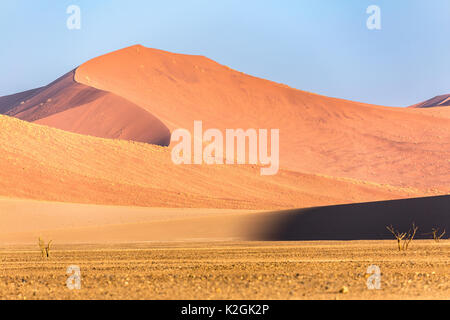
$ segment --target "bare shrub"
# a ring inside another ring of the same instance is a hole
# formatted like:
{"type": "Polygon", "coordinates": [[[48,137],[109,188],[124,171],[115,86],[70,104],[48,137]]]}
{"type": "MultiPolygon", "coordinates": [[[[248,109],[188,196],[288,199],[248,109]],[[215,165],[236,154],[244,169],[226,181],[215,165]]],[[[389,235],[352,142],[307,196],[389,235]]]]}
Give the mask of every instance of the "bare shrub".
{"type": "Polygon", "coordinates": [[[444,232],[438,233],[440,232],[440,228],[432,228],[432,233],[431,233],[435,242],[439,242],[444,236],[446,232],[445,228],[443,231],[444,232]]]}
{"type": "Polygon", "coordinates": [[[407,231],[409,232],[400,232],[397,230],[391,225],[386,227],[394,236],[397,240],[398,246],[399,251],[406,251],[414,238],[418,229],[418,227],[413,222],[412,226],[413,227],[407,231]]]}
{"type": "Polygon", "coordinates": [[[50,250],[52,241],[51,239],[46,246],[44,241],[40,236],[38,241],[41,252],[42,257],[49,258],[50,254],[50,250]]]}

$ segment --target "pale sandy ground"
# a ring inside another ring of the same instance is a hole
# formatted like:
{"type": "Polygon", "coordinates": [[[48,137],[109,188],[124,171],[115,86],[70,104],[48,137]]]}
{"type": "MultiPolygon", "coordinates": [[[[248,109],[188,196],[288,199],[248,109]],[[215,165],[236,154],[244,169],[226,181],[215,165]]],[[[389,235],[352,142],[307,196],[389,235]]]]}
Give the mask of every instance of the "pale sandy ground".
{"type": "Polygon", "coordinates": [[[395,241],[303,242],[278,243],[269,242],[151,243],[116,245],[56,245],[49,259],[42,259],[36,246],[4,246],[0,251],[0,297],[4,299],[334,299],[450,299],[450,244],[448,240],[436,243],[426,239],[412,242],[409,252],[397,252],[395,241]],[[66,286],[67,275],[66,270],[69,265],[78,265],[81,269],[81,290],[70,291],[66,286]],[[368,290],[366,270],[372,264],[381,268],[381,290],[368,290]],[[349,289],[348,293],[338,292],[345,286],[349,289]]]}
{"type": "Polygon", "coordinates": [[[0,244],[37,243],[37,238],[42,237],[48,240],[52,239],[54,243],[105,243],[147,241],[183,241],[197,239],[222,240],[226,239],[245,238],[256,225],[250,222],[262,211],[222,209],[156,208],[93,205],[64,203],[0,198],[0,244]]]}

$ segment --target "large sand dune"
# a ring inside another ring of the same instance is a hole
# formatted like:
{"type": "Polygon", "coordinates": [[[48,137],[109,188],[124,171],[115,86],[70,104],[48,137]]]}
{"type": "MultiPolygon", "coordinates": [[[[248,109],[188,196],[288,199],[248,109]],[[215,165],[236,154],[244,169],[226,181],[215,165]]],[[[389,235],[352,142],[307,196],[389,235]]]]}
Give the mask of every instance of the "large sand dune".
{"type": "Polygon", "coordinates": [[[370,105],[326,97],[294,89],[280,84],[250,76],[221,65],[205,57],[176,54],[138,46],[133,46],[88,61],[76,70],[75,79],[80,83],[117,94],[135,103],[156,116],[172,130],[179,127],[192,129],[193,120],[202,120],[205,128],[280,128],[280,161],[283,168],[310,173],[318,173],[336,177],[344,177],[405,187],[415,187],[423,190],[437,189],[444,193],[450,192],[450,129],[450,121],[448,117],[407,108],[393,108],[370,105]]]}
{"type": "MultiPolygon", "coordinates": [[[[390,108],[331,98],[294,89],[287,86],[247,75],[219,64],[205,57],[170,53],[137,45],[94,58],[67,75],[44,88],[0,99],[0,111],[24,119],[70,131],[102,137],[141,141],[164,145],[168,143],[168,129],[185,128],[192,130],[193,120],[203,120],[203,128],[280,128],[280,160],[282,168],[305,173],[392,185],[399,187],[420,189],[424,195],[431,192],[443,194],[450,192],[450,115],[449,108],[390,108]]],[[[447,100],[441,97],[438,102],[445,106],[447,100]]]]}

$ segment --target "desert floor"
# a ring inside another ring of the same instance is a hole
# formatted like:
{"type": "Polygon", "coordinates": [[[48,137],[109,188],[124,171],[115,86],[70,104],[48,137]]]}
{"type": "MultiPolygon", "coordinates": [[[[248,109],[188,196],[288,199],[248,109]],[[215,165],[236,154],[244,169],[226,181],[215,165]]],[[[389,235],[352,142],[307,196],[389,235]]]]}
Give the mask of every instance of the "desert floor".
{"type": "Polygon", "coordinates": [[[225,299],[450,299],[450,241],[446,240],[436,243],[431,240],[414,240],[407,252],[397,252],[395,240],[379,241],[366,241],[274,242],[172,242],[168,243],[154,242],[127,244],[93,245],[55,245],[49,259],[42,258],[37,245],[25,245],[3,246],[0,250],[0,298],[5,299],[225,299]],[[81,270],[81,290],[69,290],[66,285],[67,277],[66,270],[71,265],[78,265],[81,270]],[[367,269],[372,264],[381,268],[381,290],[371,290],[367,289],[367,269]],[[344,286],[348,288],[347,294],[339,292],[344,286]]]}

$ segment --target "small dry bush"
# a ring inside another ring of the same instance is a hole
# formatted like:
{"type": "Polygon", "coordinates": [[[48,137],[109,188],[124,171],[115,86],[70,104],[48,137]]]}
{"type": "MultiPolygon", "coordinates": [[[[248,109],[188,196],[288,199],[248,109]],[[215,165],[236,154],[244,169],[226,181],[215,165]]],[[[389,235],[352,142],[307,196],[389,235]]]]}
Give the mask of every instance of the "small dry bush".
{"type": "Polygon", "coordinates": [[[49,258],[50,254],[50,250],[52,241],[51,239],[46,246],[44,241],[40,236],[38,240],[40,251],[41,249],[41,254],[43,258],[49,258]]]}
{"type": "Polygon", "coordinates": [[[439,242],[444,236],[446,232],[445,228],[440,234],[440,228],[432,228],[432,233],[433,239],[435,242],[439,242]]]}

